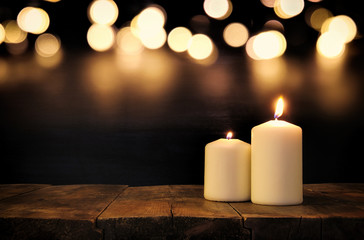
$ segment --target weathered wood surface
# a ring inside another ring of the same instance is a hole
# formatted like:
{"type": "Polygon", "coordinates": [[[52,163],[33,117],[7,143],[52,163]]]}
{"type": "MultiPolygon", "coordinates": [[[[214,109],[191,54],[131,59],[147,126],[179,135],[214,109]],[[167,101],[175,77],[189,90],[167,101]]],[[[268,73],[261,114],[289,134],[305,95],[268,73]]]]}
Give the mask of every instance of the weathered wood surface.
{"type": "Polygon", "coordinates": [[[51,186],[47,184],[4,184],[0,185],[0,200],[3,199],[14,196],[26,193],[42,188],[49,186],[51,186]]]}
{"type": "Polygon", "coordinates": [[[162,186],[140,187],[130,187],[119,196],[99,217],[97,221],[98,227],[104,229],[105,239],[191,239],[189,238],[219,239],[223,238],[230,239],[245,239],[241,216],[227,203],[221,203],[208,201],[204,200],[202,193],[202,186],[179,186],[162,186]]]}
{"type": "Polygon", "coordinates": [[[4,240],[7,239],[103,239],[102,231],[95,226],[96,219],[101,213],[127,186],[109,185],[69,185],[67,186],[50,186],[12,197],[10,197],[0,200],[0,239],[4,240]]]}
{"type": "Polygon", "coordinates": [[[61,186],[39,185],[0,185],[0,239],[364,239],[364,184],[310,184],[304,186],[304,203],[296,206],[270,206],[256,205],[249,202],[231,203],[207,201],[203,197],[203,186],[189,185],[155,186],[141,187],[130,187],[115,185],[75,185],[61,186]]]}
{"type": "Polygon", "coordinates": [[[363,199],[364,184],[311,184],[304,187],[304,200],[303,204],[295,206],[267,206],[252,204],[248,202],[240,203],[231,203],[231,206],[239,212],[244,219],[244,227],[251,229],[253,239],[269,239],[275,236],[281,239],[364,239],[364,210],[359,206],[363,206],[363,199]]]}
{"type": "Polygon", "coordinates": [[[196,238],[211,239],[246,239],[250,235],[249,231],[243,228],[243,222],[241,216],[227,203],[208,201],[203,198],[203,186],[171,186],[171,190],[173,197],[172,210],[173,216],[174,228],[178,237],[184,239],[196,238]]]}

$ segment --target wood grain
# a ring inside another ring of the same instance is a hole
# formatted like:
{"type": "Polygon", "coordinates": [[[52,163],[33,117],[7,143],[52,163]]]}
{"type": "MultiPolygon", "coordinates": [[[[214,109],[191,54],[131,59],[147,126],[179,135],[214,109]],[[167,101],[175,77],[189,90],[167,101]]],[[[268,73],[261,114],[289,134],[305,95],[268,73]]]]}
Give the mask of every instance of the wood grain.
{"type": "Polygon", "coordinates": [[[183,239],[234,239],[249,239],[250,234],[249,230],[243,228],[243,222],[240,215],[226,202],[220,202],[208,201],[203,198],[203,186],[171,186],[171,188],[174,199],[172,206],[173,218],[176,233],[175,234],[183,239]]]}
{"type": "Polygon", "coordinates": [[[356,206],[363,204],[359,200],[351,199],[341,196],[343,191],[356,192],[361,192],[363,186],[359,184],[357,188],[350,190],[346,190],[345,185],[335,184],[329,184],[326,189],[325,185],[318,186],[314,185],[308,185],[304,187],[304,200],[303,204],[295,206],[272,206],[256,205],[249,202],[243,203],[230,203],[241,215],[244,219],[244,226],[252,230],[252,239],[268,239],[272,236],[276,236],[281,239],[345,239],[351,236],[359,239],[364,238],[364,226],[363,222],[364,216],[364,211],[356,206]]]}
{"type": "Polygon", "coordinates": [[[45,184],[4,184],[0,185],[0,200],[3,199],[14,196],[22,194],[29,192],[46,187],[51,185],[45,184]]]}
{"type": "Polygon", "coordinates": [[[104,233],[105,239],[163,239],[172,234],[172,228],[173,226],[171,208],[171,198],[169,186],[152,186],[148,187],[130,187],[123,192],[97,219],[97,227],[104,229],[104,233]]]}
{"type": "Polygon", "coordinates": [[[310,184],[304,186],[304,203],[296,206],[270,206],[258,205],[247,202],[232,203],[208,201],[203,198],[203,185],[171,185],[140,187],[129,187],[121,185],[67,185],[63,186],[15,185],[0,185],[0,189],[7,189],[2,196],[7,196],[0,200],[0,239],[139,239],[364,239],[364,213],[363,204],[364,184],[310,184]]]}
{"type": "Polygon", "coordinates": [[[0,203],[0,239],[102,239],[102,230],[95,228],[95,221],[97,217],[113,200],[119,194],[126,188],[126,186],[112,185],[68,185],[66,186],[51,186],[43,188],[27,193],[4,199],[0,203]]]}

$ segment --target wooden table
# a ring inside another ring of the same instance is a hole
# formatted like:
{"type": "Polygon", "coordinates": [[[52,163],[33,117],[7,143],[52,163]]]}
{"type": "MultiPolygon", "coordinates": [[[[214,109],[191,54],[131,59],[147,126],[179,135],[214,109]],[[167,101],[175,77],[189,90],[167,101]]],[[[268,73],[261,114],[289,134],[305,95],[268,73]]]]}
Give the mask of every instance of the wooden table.
{"type": "Polygon", "coordinates": [[[8,185],[0,185],[0,240],[11,239],[364,239],[364,184],[309,184],[304,186],[304,204],[296,206],[268,206],[256,205],[249,202],[233,203],[225,203],[208,201],[203,198],[203,186],[191,185],[175,185],[136,187],[130,187],[122,185],[66,185],[62,186],[35,184],[12,184],[8,185]]]}

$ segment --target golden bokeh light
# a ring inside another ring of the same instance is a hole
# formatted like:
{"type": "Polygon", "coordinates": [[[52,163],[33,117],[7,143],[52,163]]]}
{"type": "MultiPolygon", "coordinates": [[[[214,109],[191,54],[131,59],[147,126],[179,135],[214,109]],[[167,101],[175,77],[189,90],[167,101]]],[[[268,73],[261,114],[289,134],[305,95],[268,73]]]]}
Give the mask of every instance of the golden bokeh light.
{"type": "Polygon", "coordinates": [[[223,37],[225,41],[229,46],[236,47],[240,47],[244,45],[248,39],[249,35],[249,32],[247,28],[243,24],[239,23],[230,23],[230,24],[226,26],[223,33],[223,37]]]}
{"type": "Polygon", "coordinates": [[[274,7],[275,0],[260,0],[263,5],[267,7],[272,8],[274,7]]]}
{"type": "Polygon", "coordinates": [[[220,20],[227,19],[225,18],[229,17],[232,12],[232,4],[230,0],[205,0],[203,4],[203,7],[205,12],[209,17],[214,18],[220,20]]]}
{"type": "Polygon", "coordinates": [[[267,30],[275,30],[279,31],[283,33],[285,30],[283,24],[277,20],[268,20],[264,25],[264,29],[267,30]]]}
{"type": "Polygon", "coordinates": [[[156,49],[160,48],[165,44],[167,37],[167,36],[166,32],[164,28],[156,28],[158,29],[154,29],[153,31],[145,29],[139,32],[139,36],[141,41],[144,46],[145,47],[149,49],[156,49]]]}
{"type": "Polygon", "coordinates": [[[37,54],[43,57],[51,57],[53,56],[60,50],[61,44],[60,40],[55,36],[51,34],[47,33],[40,35],[36,40],[35,45],[35,49],[37,54]]]}
{"type": "Polygon", "coordinates": [[[166,15],[164,9],[158,5],[154,5],[149,7],[148,7],[141,12],[137,18],[137,26],[141,31],[148,30],[152,31],[153,29],[162,28],[164,27],[166,20],[166,15]]]}
{"type": "Polygon", "coordinates": [[[357,28],[355,22],[349,17],[345,15],[340,15],[328,19],[324,22],[321,29],[321,33],[329,32],[333,33],[337,35],[336,37],[341,39],[343,42],[347,43],[353,40],[355,37],[357,33],[357,28]]]}
{"type": "Polygon", "coordinates": [[[132,32],[131,27],[125,27],[121,29],[120,29],[116,36],[116,41],[118,48],[121,52],[122,53],[134,55],[135,54],[139,54],[144,48],[139,38],[135,36],[132,32]]]}
{"type": "Polygon", "coordinates": [[[285,52],[287,45],[285,37],[280,32],[273,30],[270,31],[262,32],[255,37],[252,43],[252,49],[254,53],[254,59],[270,59],[275,58],[281,56],[285,52]]]}
{"type": "Polygon", "coordinates": [[[96,24],[92,24],[87,33],[87,40],[90,47],[96,51],[100,51],[100,52],[109,50],[113,45],[115,40],[115,33],[113,28],[107,25],[96,24]]]}
{"type": "Polygon", "coordinates": [[[317,41],[316,47],[317,51],[320,55],[324,57],[333,59],[341,57],[345,51],[346,47],[346,43],[352,41],[356,36],[357,32],[357,28],[355,22],[349,17],[345,15],[340,15],[326,19],[322,25],[321,30],[321,34],[317,41]]]}
{"type": "Polygon", "coordinates": [[[90,5],[88,11],[88,15],[91,22],[94,23],[101,24],[110,25],[114,24],[118,17],[119,12],[118,7],[114,1],[110,0],[94,0],[90,5]]]}
{"type": "Polygon", "coordinates": [[[26,39],[27,35],[28,34],[21,29],[20,29],[16,21],[15,20],[11,20],[3,23],[5,31],[5,40],[3,40],[7,43],[16,44],[23,42],[26,39]]]}
{"type": "Polygon", "coordinates": [[[19,13],[17,17],[17,21],[18,25],[23,31],[35,34],[40,34],[44,32],[48,29],[50,22],[49,16],[48,16],[47,12],[40,8],[32,7],[24,7],[19,13]]]}
{"type": "Polygon", "coordinates": [[[304,7],[304,0],[276,0],[274,4],[274,10],[277,16],[283,19],[286,19],[291,18],[298,15],[303,11],[304,7]]]}
{"type": "Polygon", "coordinates": [[[134,35],[139,38],[144,47],[151,49],[157,49],[162,47],[165,43],[167,39],[167,35],[165,29],[163,28],[166,21],[166,15],[164,9],[158,5],[153,5],[146,8],[131,21],[131,30],[134,35]]]}
{"type": "Polygon", "coordinates": [[[187,50],[189,41],[191,39],[192,35],[191,31],[188,29],[184,27],[175,27],[168,35],[168,37],[167,42],[169,46],[173,51],[178,52],[183,52],[187,50]]]}
{"type": "Polygon", "coordinates": [[[213,51],[213,43],[211,39],[206,35],[202,34],[196,34],[191,37],[191,38],[189,42],[188,50],[187,50],[189,55],[194,59],[199,60],[207,59],[212,53],[213,51]]]}
{"type": "Polygon", "coordinates": [[[131,20],[130,25],[130,29],[133,34],[137,37],[139,38],[139,31],[138,22],[139,14],[137,15],[131,20]]]}
{"type": "Polygon", "coordinates": [[[253,48],[253,44],[256,37],[257,36],[251,36],[253,37],[249,38],[245,46],[245,49],[247,54],[251,59],[258,60],[260,59],[255,53],[253,48]]]}
{"type": "Polygon", "coordinates": [[[5,30],[2,24],[0,24],[0,45],[5,39],[5,30]]]}
{"type": "Polygon", "coordinates": [[[317,51],[323,56],[329,58],[337,58],[339,57],[344,53],[345,49],[345,44],[341,38],[340,37],[338,38],[337,34],[334,32],[329,32],[331,31],[323,33],[319,38],[318,38],[316,46],[317,51]]]}
{"type": "Polygon", "coordinates": [[[317,31],[320,31],[322,26],[325,21],[333,16],[333,15],[330,11],[325,8],[320,7],[318,8],[311,8],[306,11],[306,15],[305,17],[307,24],[317,31]]]}

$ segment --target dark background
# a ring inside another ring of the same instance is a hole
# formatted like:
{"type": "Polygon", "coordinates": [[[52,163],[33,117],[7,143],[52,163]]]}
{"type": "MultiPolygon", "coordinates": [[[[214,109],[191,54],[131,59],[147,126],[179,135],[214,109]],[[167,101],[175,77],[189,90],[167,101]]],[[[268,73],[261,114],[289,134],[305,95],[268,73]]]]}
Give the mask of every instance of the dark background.
{"type": "MultiPolygon", "coordinates": [[[[267,20],[278,19],[272,9],[266,8],[258,1],[232,1],[234,8],[231,16],[223,21],[211,20],[204,32],[212,38],[219,50],[219,58],[215,64],[208,66],[199,65],[189,60],[186,55],[173,53],[167,46],[155,51],[145,50],[135,68],[133,59],[119,62],[113,51],[98,53],[91,50],[86,42],[86,34],[90,23],[87,17],[88,1],[63,0],[57,3],[41,1],[20,1],[2,0],[0,4],[0,21],[14,18],[23,7],[30,5],[42,7],[48,12],[51,22],[48,32],[56,34],[62,39],[63,61],[55,68],[45,68],[38,64],[33,53],[33,46],[36,36],[30,34],[28,51],[20,56],[13,56],[8,53],[4,43],[0,45],[0,177],[1,183],[51,183],[55,184],[104,183],[138,185],[173,184],[203,184],[204,147],[207,143],[225,136],[227,131],[232,130],[237,138],[250,143],[250,128],[273,118],[275,100],[282,94],[287,102],[283,119],[303,127],[303,147],[304,183],[337,182],[364,182],[363,168],[364,102],[363,41],[361,37],[363,30],[362,12],[358,1],[328,0],[317,3],[305,2],[306,6],[319,5],[327,8],[335,15],[346,14],[356,22],[358,29],[357,39],[347,45],[346,54],[342,62],[338,64],[325,60],[331,67],[323,68],[317,60],[315,46],[318,33],[305,24],[304,13],[291,19],[280,20],[284,26],[287,43],[286,53],[281,59],[269,61],[255,61],[248,58],[243,48],[233,49],[224,44],[221,33],[228,23],[236,21],[244,23],[252,34],[259,32],[267,20]],[[273,71],[284,69],[276,80],[273,71]]],[[[114,25],[118,28],[131,19],[150,3],[157,3],[164,7],[167,13],[166,32],[177,26],[187,26],[195,33],[199,31],[191,26],[191,18],[198,14],[204,14],[201,1],[115,1],[119,7],[119,19],[114,25]]]]}

